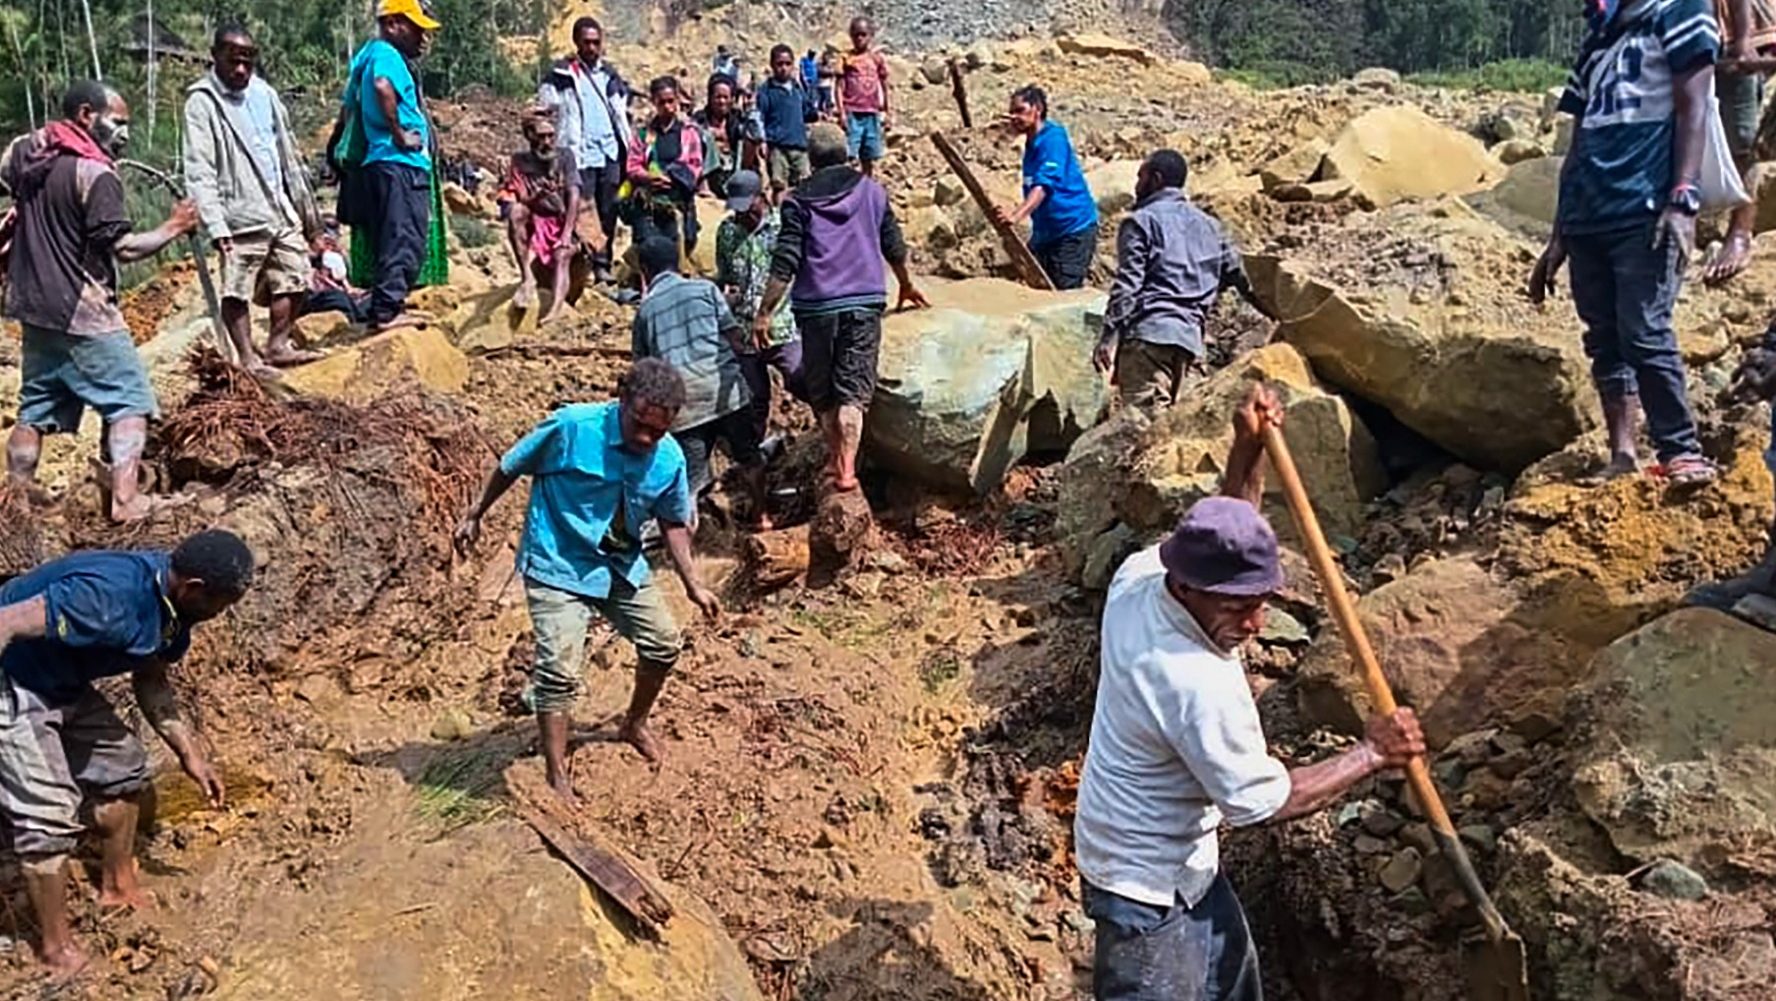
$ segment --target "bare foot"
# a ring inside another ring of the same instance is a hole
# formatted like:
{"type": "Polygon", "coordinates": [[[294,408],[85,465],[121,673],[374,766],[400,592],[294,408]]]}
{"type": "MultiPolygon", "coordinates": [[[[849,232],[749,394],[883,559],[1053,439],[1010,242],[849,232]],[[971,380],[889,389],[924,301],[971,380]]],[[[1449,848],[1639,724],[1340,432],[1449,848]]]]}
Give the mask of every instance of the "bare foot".
{"type": "Polygon", "coordinates": [[[854,476],[847,478],[840,477],[835,479],[833,485],[835,492],[842,493],[849,493],[858,490],[860,486],[859,480],[854,476]]]}
{"type": "Polygon", "coordinates": [[[564,774],[547,780],[551,790],[568,803],[578,803],[578,798],[570,776],[564,774]]]}
{"type": "Polygon", "coordinates": [[[543,317],[539,321],[539,326],[547,326],[559,321],[565,316],[565,310],[558,306],[553,308],[543,317]]]}
{"type": "Polygon", "coordinates": [[[86,969],[90,962],[90,957],[77,944],[69,943],[53,951],[45,951],[40,947],[38,951],[38,958],[50,971],[52,982],[65,983],[77,977],[86,969]]]}
{"type": "Polygon", "coordinates": [[[162,511],[171,510],[183,506],[196,499],[188,496],[160,497],[138,495],[128,504],[111,503],[111,516],[113,521],[122,524],[137,522],[145,520],[162,511]]]}
{"type": "Polygon", "coordinates": [[[1741,230],[1732,230],[1714,257],[1708,264],[1704,273],[1704,282],[1711,286],[1723,284],[1735,277],[1748,267],[1752,256],[1752,243],[1750,234],[1741,230]]]}
{"type": "Polygon", "coordinates": [[[320,351],[297,349],[293,347],[288,347],[278,351],[267,350],[265,360],[270,366],[283,367],[293,367],[308,364],[319,361],[325,358],[326,354],[320,351]]]}
{"type": "Polygon", "coordinates": [[[381,324],[371,324],[368,328],[368,332],[373,335],[404,328],[423,328],[428,325],[429,319],[422,315],[411,312],[404,312],[381,324]]]}
{"type": "Polygon", "coordinates": [[[1637,455],[1633,454],[1618,454],[1612,456],[1602,473],[1603,479],[1610,480],[1633,475],[1639,472],[1640,467],[1637,455]]]}
{"type": "Polygon", "coordinates": [[[512,303],[513,307],[519,310],[526,310],[536,303],[537,289],[535,285],[529,282],[524,282],[516,291],[513,296],[512,303]]]}
{"type": "Polygon", "coordinates": [[[644,722],[625,722],[620,729],[618,735],[620,739],[634,747],[650,765],[657,769],[663,763],[660,746],[650,727],[644,722]]]}
{"type": "Polygon", "coordinates": [[[128,876],[114,881],[108,879],[103,880],[98,898],[101,909],[123,909],[135,911],[153,911],[158,906],[153,896],[142,887],[136,874],[132,871],[128,876]]]}

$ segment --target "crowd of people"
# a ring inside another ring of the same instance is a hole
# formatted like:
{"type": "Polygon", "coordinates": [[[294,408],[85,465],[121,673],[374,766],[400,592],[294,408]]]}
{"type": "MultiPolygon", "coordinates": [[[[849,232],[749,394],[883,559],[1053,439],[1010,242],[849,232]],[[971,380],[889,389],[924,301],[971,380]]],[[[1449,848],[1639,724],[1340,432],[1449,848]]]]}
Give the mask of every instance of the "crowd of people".
{"type": "MultiPolygon", "coordinates": [[[[498,193],[524,308],[551,294],[550,320],[590,283],[613,284],[620,228],[627,228],[641,294],[631,332],[632,363],[614,400],[561,407],[506,451],[454,531],[463,552],[477,544],[487,512],[523,477],[531,482],[517,560],[538,648],[527,700],[551,788],[577,797],[568,743],[589,629],[602,617],[637,649],[633,696],[615,734],[657,767],[665,752],[648,719],[682,649],[682,632],[648,562],[656,535],[693,606],[713,620],[723,610],[699,572],[692,545],[719,448],[736,466],[749,530],[770,530],[763,462],[775,378],[816,413],[828,455],[824,490],[857,492],[862,425],[875,388],[890,270],[901,308],[925,306],[888,190],[875,178],[893,110],[890,68],[865,17],[852,22],[846,53],[771,48],[767,78],[743,77],[744,54],[718,49],[697,110],[676,77],[658,76],[638,96],[606,58],[603,26],[587,17],[572,25],[572,53],[546,70],[498,193]],[[723,203],[711,276],[685,273],[703,195],[723,203]]],[[[30,481],[44,434],[74,432],[87,407],[100,415],[112,517],[142,519],[157,506],[136,486],[154,395],[118,306],[117,269],[200,229],[222,260],[221,319],[241,367],[263,378],[317,356],[297,342],[296,317],[335,309],[379,332],[428,322],[407,304],[412,289],[446,280],[438,141],[415,66],[442,25],[421,0],[379,0],[377,33],[354,57],[326,157],[340,188],[337,214],[322,212],[279,94],[259,74],[255,39],[237,23],[215,31],[211,68],[186,93],[183,156],[188,195],[157,228],[134,231],[117,168],[131,129],[128,102],[98,81],[69,85],[57,120],[6,148],[0,178],[16,205],[6,224],[6,315],[22,324],[23,386],[6,456],[10,475],[30,481]],[[269,313],[264,347],[252,338],[252,308],[269,313]]],[[[1284,587],[1277,537],[1261,514],[1263,437],[1284,419],[1277,397],[1259,386],[1236,413],[1221,494],[1194,505],[1166,540],[1131,557],[1114,576],[1103,613],[1100,675],[1074,830],[1083,901],[1095,924],[1097,998],[1260,999],[1258,962],[1240,901],[1219,865],[1217,827],[1287,820],[1325,808],[1358,782],[1426,751],[1410,708],[1376,717],[1348,752],[1296,769],[1269,755],[1239,652],[1263,627],[1266,602],[1284,587]]],[[[1694,490],[1717,475],[1699,442],[1671,317],[1694,241],[1711,73],[1742,165],[1750,154],[1746,121],[1776,27],[1755,0],[1591,1],[1591,27],[1561,106],[1577,119],[1552,238],[1530,277],[1529,296],[1543,302],[1566,265],[1609,435],[1608,476],[1635,474],[1640,413],[1670,484],[1694,490]]],[[[102,846],[100,901],[133,906],[144,898],[132,854],[146,752],[92,682],[127,672],[147,720],[214,804],[224,800],[222,780],[180,717],[166,677],[198,626],[244,598],[255,558],[236,535],[208,530],[168,552],[77,552],[0,585],[0,792],[40,931],[38,957],[64,977],[88,963],[70,931],[64,872],[87,800],[102,846]]],[[[1228,289],[1264,313],[1224,227],[1190,200],[1186,158],[1163,148],[1140,164],[1134,208],[1119,223],[1102,332],[1093,355],[1125,405],[1154,413],[1187,398],[1206,361],[1205,330],[1228,289]]],[[[1074,147],[1040,86],[1023,86],[1007,102],[1006,129],[1023,140],[1022,201],[991,212],[1002,227],[1029,225],[1030,249],[1057,290],[1091,283],[1101,219],[1074,147]]],[[[1776,547],[1748,576],[1698,589],[1695,601],[1727,608],[1750,593],[1776,597],[1776,547]]],[[[1707,280],[1728,281],[1749,258],[1749,217],[1736,212],[1707,280]]],[[[1764,399],[1776,392],[1776,333],[1736,380],[1764,399]]]]}

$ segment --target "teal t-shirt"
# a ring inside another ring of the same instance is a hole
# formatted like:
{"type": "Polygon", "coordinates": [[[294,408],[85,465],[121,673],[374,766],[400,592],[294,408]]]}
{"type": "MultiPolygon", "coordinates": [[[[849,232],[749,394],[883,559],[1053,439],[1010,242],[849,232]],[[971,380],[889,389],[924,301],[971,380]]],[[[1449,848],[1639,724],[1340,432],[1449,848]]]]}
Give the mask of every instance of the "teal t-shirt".
{"type": "Polygon", "coordinates": [[[639,588],[651,574],[640,543],[642,523],[653,518],[675,526],[689,524],[694,510],[683,453],[670,435],[649,452],[635,453],[624,447],[618,402],[593,404],[573,404],[556,411],[510,449],[500,463],[505,475],[532,477],[529,507],[518,559],[518,571],[527,578],[556,589],[593,598],[607,597],[617,577],[639,588]]]}
{"type": "Polygon", "coordinates": [[[359,113],[367,143],[365,163],[391,162],[431,170],[429,126],[421,109],[418,84],[406,59],[393,45],[381,39],[374,39],[361,48],[353,63],[352,75],[362,81],[358,91],[359,113]],[[394,132],[384,115],[376,96],[374,82],[380,78],[388,79],[396,92],[398,127],[418,132],[423,147],[416,151],[401,150],[395,141],[394,132]]]}

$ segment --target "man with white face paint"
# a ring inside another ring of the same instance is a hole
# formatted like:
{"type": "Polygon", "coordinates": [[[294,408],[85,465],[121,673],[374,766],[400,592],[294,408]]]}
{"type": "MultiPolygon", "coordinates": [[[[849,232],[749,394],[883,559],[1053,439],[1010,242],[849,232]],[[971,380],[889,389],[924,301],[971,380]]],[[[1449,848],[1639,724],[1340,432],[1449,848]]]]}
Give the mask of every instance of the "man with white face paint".
{"type": "Polygon", "coordinates": [[[69,85],[62,102],[63,118],[13,142],[0,159],[0,181],[16,201],[17,219],[8,265],[5,316],[23,325],[19,414],[7,443],[8,475],[25,482],[34,479],[44,433],[75,433],[87,406],[97,411],[106,426],[101,448],[110,473],[110,516],[121,522],[150,516],[157,504],[138,490],[139,468],[149,419],[157,414],[155,397],[118,305],[118,263],[148,258],[197,226],[197,208],[188,200],[175,205],[168,219],[150,232],[133,233],[115,163],[129,139],[129,107],[120,95],[100,82],[82,81],[69,85]]]}

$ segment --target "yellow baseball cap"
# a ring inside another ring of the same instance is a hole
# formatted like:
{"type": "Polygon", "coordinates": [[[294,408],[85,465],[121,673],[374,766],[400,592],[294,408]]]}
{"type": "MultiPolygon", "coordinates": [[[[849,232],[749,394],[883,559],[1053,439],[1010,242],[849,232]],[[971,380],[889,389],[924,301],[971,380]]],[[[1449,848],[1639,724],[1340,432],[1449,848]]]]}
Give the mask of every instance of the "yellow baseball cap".
{"type": "Polygon", "coordinates": [[[428,9],[429,5],[422,0],[378,0],[377,17],[382,18],[398,16],[404,17],[423,30],[432,31],[439,30],[443,26],[428,9]]]}

